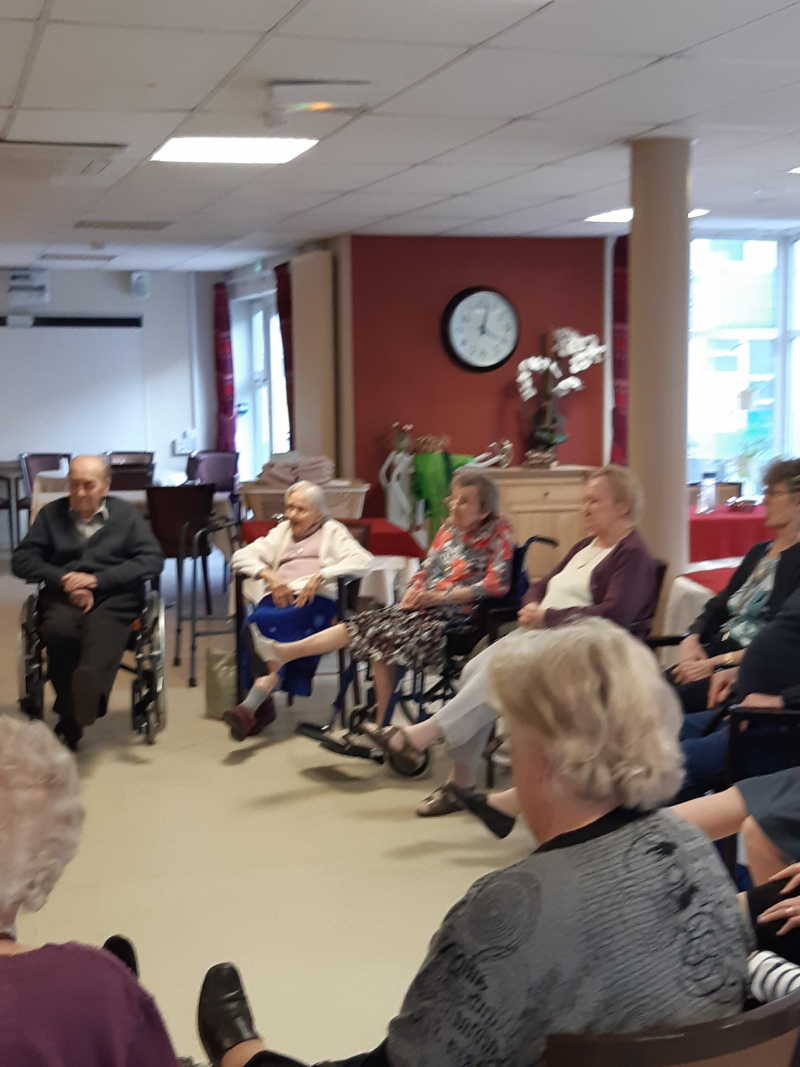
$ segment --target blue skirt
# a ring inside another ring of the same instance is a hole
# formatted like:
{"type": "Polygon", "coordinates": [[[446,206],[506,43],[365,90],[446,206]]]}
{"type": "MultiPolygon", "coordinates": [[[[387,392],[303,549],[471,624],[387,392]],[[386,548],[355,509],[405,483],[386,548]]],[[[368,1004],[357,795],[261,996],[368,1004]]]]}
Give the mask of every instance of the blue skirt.
{"type": "MultiPolygon", "coordinates": [[[[282,643],[296,641],[328,628],[339,609],[335,601],[319,595],[302,607],[290,606],[282,609],[274,605],[271,596],[265,597],[246,621],[245,627],[255,623],[264,636],[282,643]]],[[[310,696],[313,680],[320,658],[316,656],[291,661],[281,668],[281,689],[295,696],[310,696]]],[[[253,672],[248,654],[245,651],[246,663],[242,664],[245,684],[248,688],[252,683],[253,672]]],[[[257,675],[263,673],[263,665],[258,661],[257,675]]],[[[243,641],[243,647],[247,648],[247,643],[243,641]]]]}

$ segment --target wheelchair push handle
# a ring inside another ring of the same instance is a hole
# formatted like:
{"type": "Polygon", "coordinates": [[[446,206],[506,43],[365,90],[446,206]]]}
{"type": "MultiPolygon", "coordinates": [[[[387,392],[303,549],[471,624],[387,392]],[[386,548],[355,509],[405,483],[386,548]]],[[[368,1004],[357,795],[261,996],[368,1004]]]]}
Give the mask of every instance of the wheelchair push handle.
{"type": "Polygon", "coordinates": [[[532,545],[530,544],[538,543],[547,545],[551,547],[558,547],[559,542],[555,539],[546,536],[534,535],[525,540],[526,547],[532,545]]]}

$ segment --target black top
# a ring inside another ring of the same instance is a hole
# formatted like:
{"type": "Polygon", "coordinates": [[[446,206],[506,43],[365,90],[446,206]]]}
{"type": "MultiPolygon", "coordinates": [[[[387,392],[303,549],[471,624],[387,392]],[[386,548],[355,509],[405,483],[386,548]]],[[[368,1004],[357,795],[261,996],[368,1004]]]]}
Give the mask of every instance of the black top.
{"type": "Polygon", "coordinates": [[[736,689],[737,700],[741,700],[750,693],[781,694],[786,707],[800,707],[800,590],[787,598],[777,615],[754,638],[747,650],[740,666],[736,689]]]}
{"type": "Polygon", "coordinates": [[[628,809],[620,806],[588,824],[571,831],[565,832],[547,841],[535,850],[540,853],[568,847],[596,839],[613,832],[652,813],[648,810],[628,809]]]}
{"type": "Polygon", "coordinates": [[[15,575],[30,583],[43,583],[52,591],[60,590],[62,577],[71,570],[93,574],[98,578],[94,591],[95,602],[120,593],[139,591],[144,579],[160,574],[164,560],[163,553],[148,524],[136,507],[110,495],[106,501],[108,519],[93,536],[86,541],[79,532],[71,515],[69,497],[62,497],[44,506],[26,535],[12,555],[12,570],[15,575]]]}
{"type": "MultiPolygon", "coordinates": [[[[770,540],[754,545],[746,555],[723,591],[707,601],[703,611],[691,625],[690,632],[698,635],[702,644],[706,644],[719,637],[721,629],[731,616],[727,604],[729,598],[740,589],[773,544],[770,540]]],[[[768,602],[766,619],[770,620],[775,617],[786,599],[800,587],[800,542],[784,550],[779,557],[776,568],[773,589],[768,602]]]]}

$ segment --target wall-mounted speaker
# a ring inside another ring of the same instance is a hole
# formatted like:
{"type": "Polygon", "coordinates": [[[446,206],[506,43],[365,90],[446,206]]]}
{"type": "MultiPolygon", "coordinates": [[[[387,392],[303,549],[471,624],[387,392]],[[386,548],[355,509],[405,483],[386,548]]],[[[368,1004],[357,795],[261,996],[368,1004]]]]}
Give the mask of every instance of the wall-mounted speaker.
{"type": "Polygon", "coordinates": [[[130,290],[133,297],[139,299],[147,299],[150,294],[150,283],[149,272],[145,271],[132,271],[130,278],[130,290]]]}

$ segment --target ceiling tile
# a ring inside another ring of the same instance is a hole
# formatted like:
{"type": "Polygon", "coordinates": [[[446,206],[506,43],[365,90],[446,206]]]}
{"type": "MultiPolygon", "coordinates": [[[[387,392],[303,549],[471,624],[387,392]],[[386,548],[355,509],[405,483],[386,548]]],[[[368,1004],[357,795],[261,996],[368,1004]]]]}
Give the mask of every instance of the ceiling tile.
{"type": "Polygon", "coordinates": [[[787,64],[796,67],[800,66],[797,43],[800,38],[800,8],[795,4],[769,16],[715,38],[690,50],[687,56],[703,61],[725,61],[771,63],[787,64]]]}
{"type": "Polygon", "coordinates": [[[469,45],[478,43],[520,21],[545,4],[548,0],[460,0],[446,4],[440,0],[407,0],[379,3],[374,0],[314,0],[289,20],[286,32],[290,34],[372,41],[432,42],[469,45]]]}
{"type": "Polygon", "coordinates": [[[26,21],[3,21],[0,25],[0,106],[8,107],[13,103],[18,82],[34,32],[35,23],[26,21]]]}
{"type": "Polygon", "coordinates": [[[43,5],[43,0],[3,0],[2,7],[0,7],[0,20],[13,19],[23,19],[34,20],[39,18],[43,5]]]}
{"type": "Polygon", "coordinates": [[[100,103],[108,110],[157,110],[193,108],[248,51],[258,39],[255,35],[206,33],[171,30],[151,30],[51,24],[45,32],[23,101],[25,107],[63,109],[96,109],[100,103]]]}
{"type": "Polygon", "coordinates": [[[214,203],[209,211],[220,218],[229,215],[248,216],[252,221],[264,216],[284,216],[307,210],[329,201],[338,194],[282,189],[278,190],[253,189],[249,185],[228,194],[214,203]]]}
{"type": "Polygon", "coordinates": [[[369,189],[355,192],[342,196],[330,202],[330,206],[335,210],[375,216],[381,215],[388,216],[399,214],[428,205],[443,198],[435,194],[375,191],[369,189]]]}
{"type": "Polygon", "coordinates": [[[517,120],[485,135],[464,146],[440,156],[435,163],[451,166],[474,166],[503,164],[528,169],[588,152],[589,150],[613,143],[623,136],[632,136],[648,127],[632,123],[628,125],[626,135],[621,133],[621,127],[605,128],[602,123],[591,124],[559,123],[534,120],[517,120]]]}
{"type": "Polygon", "coordinates": [[[437,163],[417,165],[376,183],[371,190],[404,193],[427,193],[439,196],[455,195],[503,180],[524,172],[525,168],[521,167],[505,166],[501,164],[480,166],[447,166],[437,163]]]}
{"type": "Polygon", "coordinates": [[[311,79],[365,81],[361,103],[372,107],[431,73],[460,54],[458,47],[419,44],[377,43],[293,37],[278,34],[268,40],[230,85],[219,93],[211,105],[213,109],[242,107],[242,99],[257,99],[267,81],[307,78],[311,79]]]}
{"type": "Polygon", "coordinates": [[[427,79],[424,83],[406,91],[381,108],[381,112],[408,115],[484,116],[503,118],[522,117],[615,79],[639,68],[648,61],[637,57],[588,55],[581,57],[580,62],[566,62],[562,54],[542,52],[511,52],[489,48],[482,48],[459,60],[445,70],[427,79]]]}
{"type": "Polygon", "coordinates": [[[481,119],[411,118],[384,115],[367,115],[323,141],[307,154],[309,161],[354,162],[364,163],[371,162],[409,164],[425,161],[482,135],[498,125],[497,120],[481,119]]]}
{"type": "Polygon", "coordinates": [[[418,216],[415,212],[407,215],[400,216],[359,228],[356,232],[361,234],[384,235],[435,235],[447,232],[453,225],[453,217],[418,216]]]}
{"type": "Polygon", "coordinates": [[[611,114],[619,121],[641,122],[650,124],[673,123],[687,117],[707,112],[738,100],[743,100],[788,84],[794,77],[791,68],[758,64],[709,63],[680,57],[663,60],[613,83],[594,90],[575,99],[547,109],[541,117],[556,121],[577,119],[602,122],[611,114]]]}
{"type": "MultiPolygon", "coordinates": [[[[52,19],[84,23],[92,23],[118,26],[215,30],[231,32],[240,31],[262,33],[269,30],[296,4],[297,0],[226,0],[225,4],[216,0],[126,0],[118,4],[109,0],[55,0],[52,19]]],[[[13,0],[20,4],[24,0],[13,0]]]]}
{"type": "Polygon", "coordinates": [[[4,267],[25,266],[31,265],[46,249],[46,243],[32,244],[34,243],[22,244],[0,243],[0,266],[4,267]]]}
{"type": "Polygon", "coordinates": [[[702,116],[702,121],[726,125],[749,126],[758,129],[775,129],[779,132],[784,131],[800,130],[800,82],[795,82],[776,90],[762,94],[752,99],[743,99],[732,104],[709,111],[702,116]]]}
{"type": "Polygon", "coordinates": [[[270,168],[247,184],[242,190],[242,195],[272,194],[280,190],[292,192],[318,192],[332,195],[351,191],[397,173],[401,165],[390,163],[341,163],[311,160],[306,155],[286,165],[270,168]]]}
{"type": "Polygon", "coordinates": [[[543,166],[527,173],[494,185],[488,191],[493,196],[504,197],[528,197],[533,200],[545,196],[553,197],[570,195],[604,187],[627,179],[629,168],[628,158],[623,159],[617,167],[592,166],[577,162],[579,158],[566,162],[543,166]]]}
{"type": "Polygon", "coordinates": [[[668,55],[685,49],[786,6],[786,0],[668,0],[585,0],[558,0],[537,13],[525,23],[498,37],[493,43],[502,47],[585,53],[598,52],[610,54],[668,55]]]}

